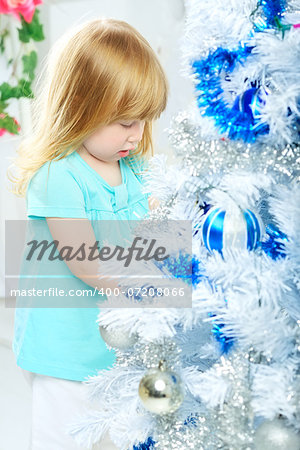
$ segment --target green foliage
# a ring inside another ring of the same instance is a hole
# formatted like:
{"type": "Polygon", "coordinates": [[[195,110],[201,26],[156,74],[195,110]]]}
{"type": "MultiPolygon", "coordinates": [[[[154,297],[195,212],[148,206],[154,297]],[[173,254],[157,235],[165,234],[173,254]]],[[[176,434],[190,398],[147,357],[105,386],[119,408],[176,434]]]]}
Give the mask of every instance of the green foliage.
{"type": "Polygon", "coordinates": [[[0,86],[0,101],[4,101],[9,99],[10,98],[18,98],[16,99],[23,97],[33,97],[33,94],[31,90],[30,82],[22,78],[18,81],[18,85],[16,86],[12,86],[6,82],[2,83],[0,86]]]}
{"type": "Polygon", "coordinates": [[[8,107],[8,103],[4,101],[0,100],[0,113],[4,111],[4,109],[8,107]]]}
{"type": "MultiPolygon", "coordinates": [[[[34,96],[31,88],[31,84],[35,77],[35,70],[37,66],[38,56],[36,50],[27,50],[28,46],[24,45],[29,43],[31,40],[36,41],[41,41],[45,38],[42,25],[39,21],[39,12],[36,8],[31,22],[28,24],[20,13],[21,28],[17,28],[18,32],[18,37],[21,42],[19,51],[7,61],[7,67],[11,67],[11,74],[7,82],[0,83],[0,129],[4,129],[13,134],[18,134],[19,125],[14,118],[9,115],[6,110],[9,107],[10,99],[18,99],[22,97],[33,98],[34,96]],[[19,79],[17,67],[22,62],[22,75],[19,79]],[[13,86],[11,80],[14,80],[13,86]]],[[[4,54],[5,49],[6,39],[9,35],[9,27],[0,31],[0,54],[4,54]]],[[[28,45],[32,48],[33,44],[28,45]]]]}
{"type": "Polygon", "coordinates": [[[24,55],[22,58],[23,64],[23,73],[28,75],[30,81],[34,81],[33,80],[35,76],[34,71],[37,65],[37,52],[33,51],[30,51],[32,52],[28,55],[24,55]]]}
{"type": "Polygon", "coordinates": [[[26,22],[21,14],[20,15],[21,23],[22,27],[18,29],[19,36],[19,40],[22,42],[27,43],[32,39],[35,41],[41,41],[46,38],[45,37],[43,31],[43,26],[40,24],[38,15],[39,11],[36,9],[33,17],[31,22],[29,23],[26,22]]]}
{"type": "Polygon", "coordinates": [[[0,52],[3,53],[4,53],[5,46],[4,45],[5,38],[8,36],[9,32],[7,29],[4,29],[2,33],[0,35],[0,52]]]}
{"type": "Polygon", "coordinates": [[[5,113],[5,115],[4,117],[0,117],[0,129],[5,129],[9,132],[13,134],[18,134],[18,124],[16,123],[14,118],[5,113]]]}

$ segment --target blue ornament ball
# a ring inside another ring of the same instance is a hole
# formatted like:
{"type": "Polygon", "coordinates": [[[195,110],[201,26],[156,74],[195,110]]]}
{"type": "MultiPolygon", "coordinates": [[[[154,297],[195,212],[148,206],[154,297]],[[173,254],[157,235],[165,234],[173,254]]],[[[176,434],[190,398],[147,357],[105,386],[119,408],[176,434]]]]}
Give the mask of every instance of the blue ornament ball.
{"type": "Polygon", "coordinates": [[[261,220],[258,215],[248,209],[243,211],[238,208],[228,211],[218,207],[212,207],[207,213],[204,219],[201,230],[203,243],[210,252],[214,250],[222,252],[223,249],[246,249],[251,250],[255,249],[264,233],[264,228],[261,220]]]}

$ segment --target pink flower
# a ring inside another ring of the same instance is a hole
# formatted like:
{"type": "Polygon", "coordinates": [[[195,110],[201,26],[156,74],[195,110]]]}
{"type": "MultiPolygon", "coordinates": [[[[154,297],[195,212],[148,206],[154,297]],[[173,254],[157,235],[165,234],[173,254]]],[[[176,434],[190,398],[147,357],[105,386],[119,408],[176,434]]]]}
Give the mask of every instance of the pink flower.
{"type": "Polygon", "coordinates": [[[20,20],[19,13],[23,16],[25,21],[29,23],[31,22],[35,11],[36,6],[42,3],[42,0],[0,0],[0,13],[7,14],[13,14],[16,18],[20,20]]]}
{"type": "MultiPolygon", "coordinates": [[[[4,135],[4,134],[8,132],[9,131],[5,128],[0,128],[0,137],[4,135]]],[[[21,128],[20,129],[20,125],[14,117],[14,121],[18,126],[18,132],[19,132],[21,128]]],[[[0,118],[4,118],[5,116],[5,114],[4,113],[0,113],[0,118]]],[[[14,133],[9,133],[12,134],[14,133]]]]}

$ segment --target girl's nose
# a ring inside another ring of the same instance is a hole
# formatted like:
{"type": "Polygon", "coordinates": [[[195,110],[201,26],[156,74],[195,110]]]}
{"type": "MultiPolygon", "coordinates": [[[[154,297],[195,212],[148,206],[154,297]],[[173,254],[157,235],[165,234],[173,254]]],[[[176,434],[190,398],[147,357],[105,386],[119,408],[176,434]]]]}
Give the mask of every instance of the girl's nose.
{"type": "Polygon", "coordinates": [[[143,121],[136,121],[131,128],[130,132],[131,130],[130,137],[127,139],[131,142],[137,142],[141,141],[143,135],[145,122],[143,121]]]}

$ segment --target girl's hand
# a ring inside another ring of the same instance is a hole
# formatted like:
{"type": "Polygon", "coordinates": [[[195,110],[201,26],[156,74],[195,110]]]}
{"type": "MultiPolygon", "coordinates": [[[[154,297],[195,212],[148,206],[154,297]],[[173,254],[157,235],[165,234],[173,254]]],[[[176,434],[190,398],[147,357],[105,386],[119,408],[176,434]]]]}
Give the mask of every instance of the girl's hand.
{"type": "Polygon", "coordinates": [[[148,199],[149,209],[152,210],[158,208],[160,205],[160,201],[154,197],[153,196],[149,196],[148,199]]]}

